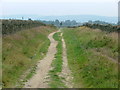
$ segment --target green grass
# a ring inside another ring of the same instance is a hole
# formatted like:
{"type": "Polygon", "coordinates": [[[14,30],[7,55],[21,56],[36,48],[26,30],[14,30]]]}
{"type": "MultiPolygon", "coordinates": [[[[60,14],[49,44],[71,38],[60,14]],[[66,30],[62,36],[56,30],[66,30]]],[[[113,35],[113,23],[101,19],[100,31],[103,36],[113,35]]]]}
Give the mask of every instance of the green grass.
{"type": "Polygon", "coordinates": [[[111,58],[116,59],[117,57],[117,53],[118,49],[116,45],[117,45],[117,41],[115,37],[113,37],[106,33],[101,31],[88,28],[84,27],[79,27],[81,28],[66,28],[62,29],[63,35],[66,43],[67,49],[67,51],[68,63],[74,77],[73,83],[74,81],[74,87],[79,88],[83,87],[84,88],[117,88],[118,86],[118,64],[117,64],[110,60],[109,59],[108,57],[111,56],[111,58]],[[100,55],[103,54],[107,56],[107,57],[100,55]],[[96,52],[98,52],[101,54],[96,54],[96,52]],[[98,49],[97,50],[97,51],[94,50],[98,49]],[[110,52],[112,53],[109,53],[110,52]]]}
{"type": "Polygon", "coordinates": [[[28,30],[23,30],[14,34],[5,36],[3,36],[3,52],[2,50],[3,56],[2,62],[3,61],[2,69],[3,68],[2,74],[3,72],[3,78],[2,83],[3,81],[3,87],[7,88],[11,88],[18,87],[21,83],[21,79],[25,80],[31,78],[35,70],[35,66],[37,62],[38,61],[44,57],[48,49],[48,47],[50,43],[49,39],[47,38],[48,34],[56,30],[54,29],[57,29],[49,26],[43,26],[35,28],[28,30]],[[26,73],[29,69],[30,71],[30,72],[23,76],[22,75],[26,73]]]}
{"type": "Polygon", "coordinates": [[[54,69],[50,70],[49,75],[50,75],[50,79],[49,86],[52,88],[56,88],[65,87],[64,83],[62,82],[62,78],[58,75],[61,73],[62,69],[62,62],[63,64],[62,57],[62,43],[61,39],[60,32],[56,33],[53,35],[53,37],[57,42],[58,40],[57,50],[57,54],[56,52],[55,58],[52,63],[52,68],[54,69]]]}

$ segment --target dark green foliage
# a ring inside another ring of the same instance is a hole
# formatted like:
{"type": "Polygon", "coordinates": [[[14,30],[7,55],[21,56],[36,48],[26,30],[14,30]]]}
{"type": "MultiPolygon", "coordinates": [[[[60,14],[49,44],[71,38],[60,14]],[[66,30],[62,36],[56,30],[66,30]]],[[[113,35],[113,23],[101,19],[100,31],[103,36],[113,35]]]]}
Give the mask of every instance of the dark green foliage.
{"type": "Polygon", "coordinates": [[[57,20],[53,21],[40,21],[42,22],[49,25],[54,25],[58,27],[75,27],[81,25],[81,23],[80,22],[76,22],[75,20],[70,21],[72,20],[68,20],[62,21],[57,20]]]}
{"type": "Polygon", "coordinates": [[[87,23],[82,25],[85,26],[95,29],[101,29],[102,31],[111,32],[118,32],[120,30],[119,26],[114,26],[110,24],[106,25],[96,24],[91,24],[87,23]]]}
{"type": "Polygon", "coordinates": [[[16,32],[24,29],[28,29],[34,27],[40,26],[44,26],[46,25],[42,23],[37,21],[27,20],[2,20],[2,33],[3,35],[15,33],[16,32]]]}

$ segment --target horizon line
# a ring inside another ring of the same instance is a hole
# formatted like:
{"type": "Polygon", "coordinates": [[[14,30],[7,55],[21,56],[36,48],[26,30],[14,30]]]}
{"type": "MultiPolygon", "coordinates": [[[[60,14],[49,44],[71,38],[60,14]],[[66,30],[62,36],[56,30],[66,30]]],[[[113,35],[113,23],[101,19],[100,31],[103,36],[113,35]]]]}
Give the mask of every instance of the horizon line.
{"type": "Polygon", "coordinates": [[[117,16],[109,16],[101,15],[89,14],[70,14],[66,15],[68,14],[64,15],[44,15],[32,14],[13,14],[9,15],[0,15],[0,17],[15,16],[19,16],[23,15],[24,16],[22,17],[31,15],[34,16],[38,16],[42,17],[53,16],[95,16],[108,17],[119,17],[117,16]]]}

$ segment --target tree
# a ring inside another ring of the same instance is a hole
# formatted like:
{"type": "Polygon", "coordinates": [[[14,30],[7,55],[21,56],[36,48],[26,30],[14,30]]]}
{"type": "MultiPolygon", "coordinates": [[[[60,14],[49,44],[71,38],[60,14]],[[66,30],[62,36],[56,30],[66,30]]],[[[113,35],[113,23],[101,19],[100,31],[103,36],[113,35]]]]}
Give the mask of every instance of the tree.
{"type": "Polygon", "coordinates": [[[62,22],[60,22],[60,26],[62,26],[62,22]]]}
{"type": "Polygon", "coordinates": [[[33,20],[30,18],[28,18],[28,20],[33,20]]]}
{"type": "Polygon", "coordinates": [[[55,20],[55,25],[58,26],[60,25],[60,23],[58,19],[55,20]]]}

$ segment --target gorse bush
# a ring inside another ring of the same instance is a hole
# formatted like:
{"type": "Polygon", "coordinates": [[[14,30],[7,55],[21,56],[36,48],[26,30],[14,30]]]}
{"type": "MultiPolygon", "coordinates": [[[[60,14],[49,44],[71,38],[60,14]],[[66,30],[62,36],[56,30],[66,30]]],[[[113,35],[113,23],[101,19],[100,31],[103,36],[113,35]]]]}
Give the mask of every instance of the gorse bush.
{"type": "Polygon", "coordinates": [[[26,20],[2,20],[2,33],[3,35],[7,34],[11,34],[24,29],[28,29],[34,27],[40,26],[44,26],[46,25],[38,21],[26,20]]]}
{"type": "Polygon", "coordinates": [[[118,32],[120,29],[120,27],[118,26],[114,26],[110,24],[105,25],[97,24],[93,24],[85,23],[87,24],[83,24],[83,26],[87,26],[87,27],[95,29],[99,29],[103,31],[112,32],[118,32]]]}

